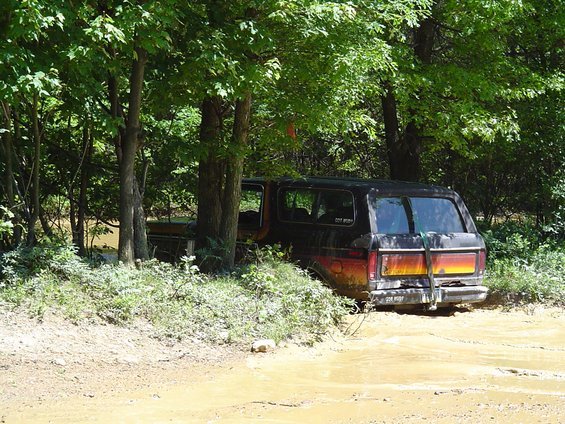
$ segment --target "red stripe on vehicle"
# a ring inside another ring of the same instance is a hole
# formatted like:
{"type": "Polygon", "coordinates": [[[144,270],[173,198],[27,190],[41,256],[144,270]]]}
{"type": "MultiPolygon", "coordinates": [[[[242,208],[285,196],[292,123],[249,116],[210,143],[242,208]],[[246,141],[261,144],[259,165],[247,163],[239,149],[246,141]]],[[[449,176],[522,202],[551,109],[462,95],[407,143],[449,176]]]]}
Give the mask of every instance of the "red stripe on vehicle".
{"type": "MultiPolygon", "coordinates": [[[[381,275],[386,277],[391,276],[427,275],[425,256],[422,252],[417,254],[385,254],[382,256],[381,275]]],[[[434,275],[473,274],[476,268],[476,253],[432,253],[432,265],[434,275]]]]}

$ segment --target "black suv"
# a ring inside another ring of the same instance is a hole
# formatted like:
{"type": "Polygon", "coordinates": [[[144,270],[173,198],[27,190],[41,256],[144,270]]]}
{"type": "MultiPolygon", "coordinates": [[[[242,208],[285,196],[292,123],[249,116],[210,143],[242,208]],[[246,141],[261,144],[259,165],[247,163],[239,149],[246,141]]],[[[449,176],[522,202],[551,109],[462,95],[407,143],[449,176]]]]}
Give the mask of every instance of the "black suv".
{"type": "Polygon", "coordinates": [[[333,178],[305,178],[268,181],[261,179],[245,179],[242,188],[242,201],[240,209],[239,236],[241,240],[254,240],[260,244],[278,243],[291,247],[292,257],[340,293],[361,300],[369,300],[377,305],[400,305],[423,304],[432,309],[453,304],[479,302],[486,298],[487,290],[482,284],[485,267],[485,244],[460,196],[451,190],[438,186],[392,181],[333,178]]]}

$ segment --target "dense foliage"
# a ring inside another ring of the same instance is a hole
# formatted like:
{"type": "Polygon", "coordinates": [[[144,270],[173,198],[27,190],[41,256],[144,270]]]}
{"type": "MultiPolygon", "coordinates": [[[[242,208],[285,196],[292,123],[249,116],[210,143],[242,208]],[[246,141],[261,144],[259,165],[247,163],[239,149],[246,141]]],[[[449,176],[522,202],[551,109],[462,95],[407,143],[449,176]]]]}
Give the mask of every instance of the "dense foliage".
{"type": "Polygon", "coordinates": [[[0,135],[2,139],[0,195],[4,225],[0,231],[0,249],[5,250],[24,242],[31,246],[67,222],[80,255],[88,252],[87,222],[94,226],[120,218],[120,258],[131,262],[133,236],[136,257],[145,257],[143,224],[146,215],[196,214],[213,219],[202,236],[221,238],[230,246],[241,175],[310,174],[415,179],[447,185],[461,192],[474,213],[490,224],[501,216],[532,216],[537,227],[551,228],[556,236],[563,235],[565,147],[563,132],[563,33],[565,8],[560,0],[497,1],[407,0],[362,1],[284,0],[193,1],[165,0],[135,1],[4,0],[0,6],[0,135]]]}

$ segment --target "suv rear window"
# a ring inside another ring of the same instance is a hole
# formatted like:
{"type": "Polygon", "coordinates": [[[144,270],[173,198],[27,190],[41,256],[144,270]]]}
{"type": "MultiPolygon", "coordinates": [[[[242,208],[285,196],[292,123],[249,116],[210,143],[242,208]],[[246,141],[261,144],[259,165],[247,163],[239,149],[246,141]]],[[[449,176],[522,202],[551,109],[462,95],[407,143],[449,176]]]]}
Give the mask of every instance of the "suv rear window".
{"type": "Polygon", "coordinates": [[[447,233],[456,233],[467,232],[455,203],[448,198],[426,197],[380,197],[374,199],[373,204],[376,214],[377,232],[383,234],[400,234],[424,232],[447,233]]]}
{"type": "Polygon", "coordinates": [[[456,205],[449,199],[445,198],[423,197],[412,197],[410,200],[414,214],[416,214],[420,229],[416,228],[416,231],[443,233],[458,233],[465,232],[465,228],[456,205]]]}

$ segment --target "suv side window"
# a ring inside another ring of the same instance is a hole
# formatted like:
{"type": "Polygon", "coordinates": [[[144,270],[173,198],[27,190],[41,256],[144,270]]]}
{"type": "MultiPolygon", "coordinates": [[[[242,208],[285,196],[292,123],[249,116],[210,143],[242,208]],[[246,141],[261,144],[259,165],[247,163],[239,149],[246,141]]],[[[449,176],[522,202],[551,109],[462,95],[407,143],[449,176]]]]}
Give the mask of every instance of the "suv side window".
{"type": "Polygon", "coordinates": [[[354,198],[351,192],[342,190],[326,189],[286,188],[281,188],[279,192],[279,201],[278,216],[281,221],[288,221],[306,223],[314,223],[326,225],[332,225],[349,226],[353,225],[355,217],[354,204],[354,198]]]}
{"type": "Polygon", "coordinates": [[[354,200],[352,192],[337,190],[322,190],[320,193],[319,207],[317,213],[317,223],[321,224],[351,226],[354,222],[354,200]]]}
{"type": "Polygon", "coordinates": [[[264,190],[263,186],[256,184],[247,184],[242,186],[238,224],[241,228],[252,229],[260,228],[261,224],[261,220],[263,203],[263,194],[264,190]]]}
{"type": "Polygon", "coordinates": [[[310,223],[313,221],[313,213],[316,201],[316,191],[307,189],[282,188],[279,193],[279,206],[278,210],[279,218],[283,221],[288,221],[310,223]]]}

